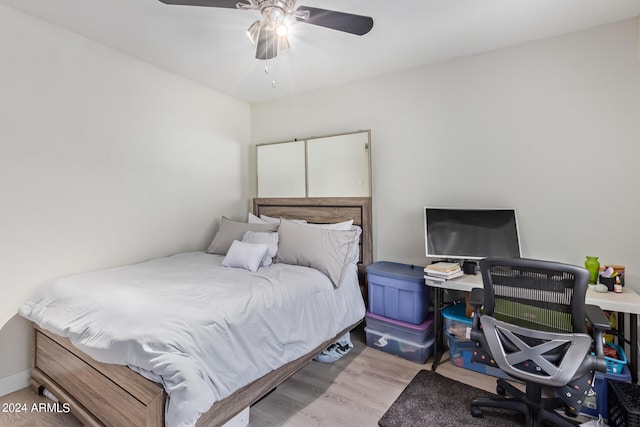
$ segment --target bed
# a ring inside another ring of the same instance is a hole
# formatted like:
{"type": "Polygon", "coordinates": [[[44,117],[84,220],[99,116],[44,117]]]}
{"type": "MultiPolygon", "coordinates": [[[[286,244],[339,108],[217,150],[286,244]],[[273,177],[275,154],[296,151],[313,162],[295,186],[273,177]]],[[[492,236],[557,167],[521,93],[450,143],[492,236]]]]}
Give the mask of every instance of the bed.
{"type": "MultiPolygon", "coordinates": [[[[154,376],[143,367],[128,367],[119,363],[103,363],[95,359],[110,361],[109,357],[90,347],[82,347],[87,343],[73,344],[66,336],[67,328],[43,327],[34,322],[32,386],[37,389],[46,388],[61,401],[69,403],[75,416],[87,426],[165,426],[165,406],[168,394],[160,383],[147,379],[154,376]]],[[[196,426],[221,426],[295,373],[332,342],[359,323],[363,314],[362,298],[359,294],[360,302],[353,302],[355,315],[346,307],[341,310],[349,313],[339,320],[328,319],[316,328],[325,335],[316,342],[302,344],[288,355],[289,359],[262,372],[246,384],[235,388],[233,376],[244,376],[244,369],[236,375],[229,375],[233,389],[221,392],[222,398],[207,401],[207,408],[197,419],[196,426]],[[294,352],[303,350],[303,355],[294,352]]],[[[321,198],[279,199],[254,199],[253,215],[321,223],[334,223],[349,220],[361,228],[360,245],[354,248],[354,256],[358,258],[358,266],[352,269],[361,271],[371,260],[371,198],[321,198]]],[[[183,254],[157,261],[171,270],[176,265],[188,265],[197,270],[210,259],[221,263],[222,257],[208,259],[204,253],[183,254]]],[[[274,264],[273,277],[258,278],[261,282],[251,288],[261,287],[260,283],[270,283],[285,274],[300,274],[301,269],[315,270],[303,267],[274,264]]],[[[252,369],[263,362],[251,353],[259,350],[268,355],[273,345],[261,343],[250,345],[238,339],[240,348],[246,349],[248,359],[257,362],[245,365],[252,369]]],[[[311,313],[313,309],[311,301],[310,306],[297,312],[291,308],[291,323],[310,322],[304,313],[311,313]]],[[[171,382],[159,376],[154,380],[162,382],[168,390],[174,390],[171,382]]],[[[292,301],[307,300],[295,295],[299,288],[291,287],[294,294],[285,298],[292,301]]],[[[345,301],[352,301],[353,292],[338,286],[335,293],[352,293],[345,301]]],[[[328,277],[315,271],[315,275],[326,281],[328,277]]],[[[295,230],[293,221],[282,221],[295,230]]],[[[259,297],[251,296],[245,300],[253,302],[259,297]]],[[[318,284],[325,294],[326,284],[318,284]]],[[[233,284],[235,279],[231,277],[227,281],[233,284]]],[[[266,369],[260,365],[253,370],[266,369]]],[[[210,350],[205,343],[202,349],[210,350]]],[[[225,364],[222,355],[219,363],[225,364]]],[[[132,323],[132,329],[140,326],[132,323]]],[[[78,337],[70,334],[76,342],[78,337]]],[[[288,308],[282,305],[278,310],[288,308]]]]}

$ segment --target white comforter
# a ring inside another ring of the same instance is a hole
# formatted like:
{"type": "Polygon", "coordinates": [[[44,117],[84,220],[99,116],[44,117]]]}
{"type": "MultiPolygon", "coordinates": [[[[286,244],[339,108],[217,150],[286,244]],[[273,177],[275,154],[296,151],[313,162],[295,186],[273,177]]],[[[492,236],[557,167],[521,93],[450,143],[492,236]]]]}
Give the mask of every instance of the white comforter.
{"type": "Polygon", "coordinates": [[[191,426],[215,402],[282,365],[301,356],[363,317],[365,308],[359,291],[355,264],[340,287],[335,289],[329,279],[318,271],[304,267],[281,264],[261,268],[255,273],[221,266],[222,257],[201,252],[192,252],[156,259],[133,265],[58,279],[42,287],[20,310],[20,314],[48,330],[70,339],[78,348],[101,362],[128,365],[146,377],[163,384],[169,396],[166,409],[166,426],[191,426]]]}

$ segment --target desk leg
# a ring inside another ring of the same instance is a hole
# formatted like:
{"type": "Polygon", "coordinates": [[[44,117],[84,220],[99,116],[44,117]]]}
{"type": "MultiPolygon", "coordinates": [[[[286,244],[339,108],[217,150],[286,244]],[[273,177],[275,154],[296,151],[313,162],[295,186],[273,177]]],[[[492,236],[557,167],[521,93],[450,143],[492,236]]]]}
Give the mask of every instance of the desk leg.
{"type": "Polygon", "coordinates": [[[630,355],[629,366],[631,371],[632,381],[634,384],[638,382],[638,339],[637,334],[638,330],[637,321],[637,314],[630,313],[630,355]]]}
{"type": "Polygon", "coordinates": [[[617,321],[615,333],[617,339],[616,343],[624,349],[626,355],[626,349],[625,344],[629,342],[626,338],[625,317],[625,312],[617,312],[617,321]]]}
{"type": "Polygon", "coordinates": [[[442,314],[443,294],[443,289],[438,287],[434,287],[434,330],[434,356],[431,370],[435,371],[441,359],[443,353],[444,347],[443,322],[442,314]]]}

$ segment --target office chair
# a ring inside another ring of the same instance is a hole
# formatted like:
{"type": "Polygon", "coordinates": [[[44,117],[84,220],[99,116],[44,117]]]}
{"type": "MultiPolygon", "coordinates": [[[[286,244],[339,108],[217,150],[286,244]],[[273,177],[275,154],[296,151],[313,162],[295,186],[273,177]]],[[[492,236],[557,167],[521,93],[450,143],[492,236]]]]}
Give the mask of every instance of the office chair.
{"type": "Polygon", "coordinates": [[[479,343],[472,360],[496,366],[510,376],[525,383],[526,391],[522,392],[504,379],[499,379],[496,391],[501,396],[471,399],[471,414],[475,417],[482,417],[480,406],[515,410],[524,414],[527,426],[540,426],[544,420],[560,426],[574,426],[579,424],[554,410],[564,408],[566,415],[573,416],[579,412],[593,380],[594,371],[607,372],[603,351],[603,332],[611,327],[600,307],[584,304],[590,273],[584,268],[555,262],[518,258],[486,259],[479,261],[484,289],[473,289],[469,300],[475,311],[470,339],[479,343]],[[542,387],[552,387],[558,397],[542,398],[542,387]],[[593,337],[588,333],[587,319],[593,328],[593,337]]]}

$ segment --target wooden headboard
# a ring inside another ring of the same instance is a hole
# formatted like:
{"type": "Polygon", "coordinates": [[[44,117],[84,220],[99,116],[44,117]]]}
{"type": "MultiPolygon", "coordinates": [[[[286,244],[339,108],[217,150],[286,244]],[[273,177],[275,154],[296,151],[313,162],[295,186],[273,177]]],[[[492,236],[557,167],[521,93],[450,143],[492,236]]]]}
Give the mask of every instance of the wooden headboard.
{"type": "Polygon", "coordinates": [[[258,216],[262,214],[271,217],[291,219],[303,219],[315,223],[334,223],[353,219],[354,223],[362,228],[359,269],[363,273],[366,266],[372,263],[373,256],[372,243],[372,232],[371,197],[342,197],[340,198],[255,198],[253,202],[253,213],[258,216]]]}

